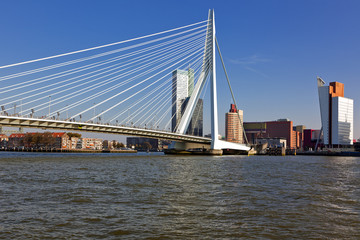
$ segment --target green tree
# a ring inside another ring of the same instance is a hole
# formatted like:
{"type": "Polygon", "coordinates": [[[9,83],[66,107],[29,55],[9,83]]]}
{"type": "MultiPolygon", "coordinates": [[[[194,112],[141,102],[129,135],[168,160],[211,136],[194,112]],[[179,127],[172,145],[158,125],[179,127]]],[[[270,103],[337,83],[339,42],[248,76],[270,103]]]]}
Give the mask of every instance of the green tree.
{"type": "Polygon", "coordinates": [[[109,147],[109,141],[108,140],[104,140],[103,143],[103,149],[108,149],[109,147]]]}
{"type": "Polygon", "coordinates": [[[24,137],[24,141],[23,139],[25,147],[32,147],[33,143],[33,134],[27,133],[26,133],[24,137]]]}
{"type": "Polygon", "coordinates": [[[72,137],[81,138],[82,135],[80,133],[76,133],[68,132],[67,134],[71,140],[72,137]]]}
{"type": "Polygon", "coordinates": [[[32,140],[31,144],[36,148],[39,148],[41,146],[42,142],[42,137],[40,133],[35,133],[34,135],[33,133],[32,140]]]}
{"type": "Polygon", "coordinates": [[[143,144],[143,148],[148,150],[152,149],[152,145],[148,142],[144,142],[143,144]]]}
{"type": "Polygon", "coordinates": [[[56,140],[53,136],[51,132],[44,132],[41,137],[41,142],[44,146],[49,147],[53,146],[54,145],[56,140]]]}

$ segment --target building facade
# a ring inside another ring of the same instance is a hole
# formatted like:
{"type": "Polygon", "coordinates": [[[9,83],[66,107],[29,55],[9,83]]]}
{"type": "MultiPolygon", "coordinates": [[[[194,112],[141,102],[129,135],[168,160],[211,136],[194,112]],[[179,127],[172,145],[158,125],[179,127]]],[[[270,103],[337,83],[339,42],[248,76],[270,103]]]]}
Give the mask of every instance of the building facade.
{"type": "Polygon", "coordinates": [[[126,141],[126,145],[129,149],[130,148],[141,150],[150,150],[157,151],[159,148],[160,142],[158,139],[139,137],[127,137],[126,141]]]}
{"type": "Polygon", "coordinates": [[[323,134],[323,144],[330,146],[353,145],[353,100],[348,98],[344,98],[344,84],[337,82],[331,82],[327,87],[324,81],[318,77],[317,79],[320,108],[322,128],[323,134]]]}
{"type": "Polygon", "coordinates": [[[11,134],[8,139],[8,144],[6,145],[10,148],[15,148],[22,147],[24,146],[24,142],[25,134],[23,133],[14,133],[16,134],[11,134]]]}
{"type": "Polygon", "coordinates": [[[2,148],[6,148],[8,143],[9,138],[8,137],[8,136],[4,134],[0,134],[0,147],[2,148]]]}
{"type": "Polygon", "coordinates": [[[172,76],[172,117],[173,115],[172,122],[172,131],[176,131],[175,130],[179,123],[181,119],[181,107],[184,99],[186,99],[189,95],[189,75],[188,71],[178,69],[173,71],[172,76]]]}
{"type": "Polygon", "coordinates": [[[297,128],[293,126],[293,122],[288,119],[280,119],[276,121],[258,122],[244,122],[244,127],[246,134],[248,140],[250,144],[256,144],[258,138],[286,138],[286,148],[297,149],[302,146],[302,133],[298,132],[304,127],[297,128]],[[300,129],[298,131],[295,129],[300,129]]]}
{"type": "Polygon", "coordinates": [[[68,135],[64,132],[54,132],[53,131],[52,136],[55,140],[53,146],[54,148],[61,149],[69,149],[70,147],[70,139],[68,135]]]}
{"type": "Polygon", "coordinates": [[[242,144],[243,142],[244,144],[243,129],[241,125],[241,122],[243,122],[243,111],[241,110],[237,110],[234,104],[230,104],[230,110],[225,115],[225,141],[238,143],[242,144]],[[239,116],[240,114],[240,118],[239,120],[239,116]]]}
{"type": "MultiPolygon", "coordinates": [[[[198,99],[198,101],[196,105],[192,116],[187,130],[186,133],[187,134],[197,136],[203,136],[203,99],[198,99]]],[[[182,104],[181,109],[182,107],[181,116],[182,116],[184,112],[190,97],[188,97],[182,101],[182,104]]]]}
{"type": "Polygon", "coordinates": [[[81,145],[81,149],[98,150],[102,150],[103,146],[102,145],[103,141],[102,139],[92,138],[80,138],[80,139],[77,144],[77,148],[81,145]]]}
{"type": "Polygon", "coordinates": [[[322,147],[322,140],[320,134],[321,133],[320,130],[308,129],[304,129],[303,139],[303,149],[306,151],[314,151],[316,146],[317,141],[319,140],[318,147],[322,147]]]}
{"type": "MultiPolygon", "coordinates": [[[[172,124],[171,129],[173,133],[178,126],[180,122],[190,97],[192,95],[194,88],[194,70],[190,68],[187,71],[179,69],[173,71],[172,76],[172,124]]],[[[197,136],[203,136],[203,100],[199,99],[196,105],[186,133],[197,136]]]]}

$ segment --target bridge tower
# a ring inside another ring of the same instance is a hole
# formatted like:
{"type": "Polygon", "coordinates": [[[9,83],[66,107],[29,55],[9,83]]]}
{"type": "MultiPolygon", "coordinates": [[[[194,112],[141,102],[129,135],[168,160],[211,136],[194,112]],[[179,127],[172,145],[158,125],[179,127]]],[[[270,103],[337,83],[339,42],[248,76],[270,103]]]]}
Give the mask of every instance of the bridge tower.
{"type": "MultiPolygon", "coordinates": [[[[211,150],[215,150],[227,149],[248,151],[251,149],[246,145],[229,142],[219,140],[218,137],[219,133],[218,128],[218,119],[217,96],[216,73],[216,55],[215,46],[216,42],[215,19],[214,10],[209,10],[208,22],[205,43],[205,47],[203,61],[203,65],[202,70],[193,92],[190,98],[180,122],[176,132],[184,135],[188,127],[197,102],[203,89],[205,85],[206,79],[210,73],[211,103],[211,150]]],[[[176,142],[171,147],[175,149],[180,149],[185,148],[183,144],[176,142]]]]}

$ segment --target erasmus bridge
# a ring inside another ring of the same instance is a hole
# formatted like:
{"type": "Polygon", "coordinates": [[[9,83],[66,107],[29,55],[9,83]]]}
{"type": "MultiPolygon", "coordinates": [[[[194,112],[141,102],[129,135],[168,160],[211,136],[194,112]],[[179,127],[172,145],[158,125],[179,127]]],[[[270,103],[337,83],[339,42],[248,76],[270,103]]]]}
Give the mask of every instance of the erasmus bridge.
{"type": "Polygon", "coordinates": [[[247,151],[251,148],[246,145],[223,141],[218,139],[218,111],[217,106],[216,61],[215,57],[217,48],[221,56],[215,33],[215,22],[214,11],[210,9],[208,20],[148,35],[109,44],[18,63],[0,66],[0,104],[1,108],[0,117],[0,126],[30,128],[53,129],[107,133],[165,139],[173,141],[172,148],[178,150],[186,149],[189,144],[207,145],[210,150],[229,149],[247,151]],[[170,126],[174,116],[171,111],[173,107],[172,77],[170,73],[175,69],[184,69],[193,68],[195,81],[194,89],[179,122],[174,129],[170,130],[170,126]],[[210,84],[211,138],[185,134],[187,130],[199,98],[204,97],[208,84],[210,84]]]}

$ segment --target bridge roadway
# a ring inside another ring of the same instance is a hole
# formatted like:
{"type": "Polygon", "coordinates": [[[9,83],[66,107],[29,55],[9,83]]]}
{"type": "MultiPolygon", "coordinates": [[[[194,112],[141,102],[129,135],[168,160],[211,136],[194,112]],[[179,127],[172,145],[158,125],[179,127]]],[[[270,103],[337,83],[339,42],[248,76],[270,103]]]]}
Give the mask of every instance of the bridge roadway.
{"type": "Polygon", "coordinates": [[[0,116],[0,126],[15,127],[33,128],[50,129],[55,129],[73,131],[81,131],[103,133],[126,135],[153,138],[176,141],[180,141],[192,143],[210,144],[212,139],[203,137],[187,135],[163,131],[120,126],[102,124],[90,123],[74,122],[59,120],[46,119],[30,118],[11,116],[0,116]]]}

